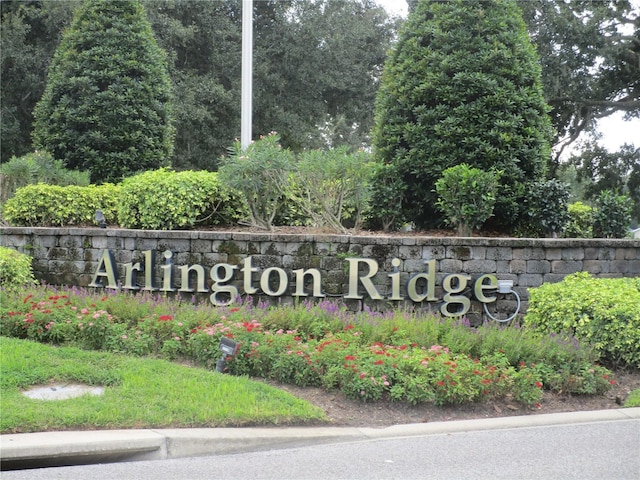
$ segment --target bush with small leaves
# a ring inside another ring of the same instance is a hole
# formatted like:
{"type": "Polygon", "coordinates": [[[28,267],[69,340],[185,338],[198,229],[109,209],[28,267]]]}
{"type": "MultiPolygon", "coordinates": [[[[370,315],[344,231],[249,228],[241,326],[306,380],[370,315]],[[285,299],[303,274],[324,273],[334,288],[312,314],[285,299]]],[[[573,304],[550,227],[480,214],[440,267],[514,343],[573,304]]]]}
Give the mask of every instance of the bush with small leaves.
{"type": "Polygon", "coordinates": [[[33,226],[42,227],[76,225],[96,225],[95,216],[96,210],[101,210],[108,224],[116,224],[116,205],[118,201],[119,187],[111,184],[80,186],[60,186],[40,183],[35,185],[28,185],[17,190],[14,196],[7,201],[4,210],[5,220],[12,226],[33,226]]]}
{"type": "Polygon", "coordinates": [[[529,307],[525,316],[525,324],[537,331],[545,333],[571,333],[580,340],[591,343],[605,360],[616,365],[640,368],[640,308],[640,278],[609,278],[597,279],[584,272],[569,275],[561,283],[548,283],[530,290],[529,307]]]}
{"type": "Polygon", "coordinates": [[[441,178],[435,183],[436,191],[438,195],[437,206],[444,216],[446,223],[457,228],[458,236],[471,236],[472,230],[480,228],[492,215],[496,199],[496,193],[498,185],[498,175],[492,171],[487,172],[477,168],[473,168],[466,164],[461,164],[444,170],[441,178]]]}
{"type": "Polygon", "coordinates": [[[567,238],[593,238],[593,209],[592,207],[581,202],[575,202],[568,206],[569,221],[565,230],[564,236],[567,238]]]}
{"type": "Polygon", "coordinates": [[[569,185],[560,181],[555,179],[544,181],[538,181],[530,183],[528,193],[525,203],[530,224],[529,231],[536,234],[556,238],[563,232],[569,220],[568,206],[568,202],[570,195],[569,185]]]}
{"type": "Polygon", "coordinates": [[[32,258],[13,249],[5,247],[0,247],[0,286],[6,289],[17,289],[28,285],[32,285],[36,283],[32,270],[32,258]]]}
{"type": "Polygon", "coordinates": [[[313,221],[316,226],[328,226],[341,233],[346,233],[345,220],[350,220],[356,230],[361,226],[363,212],[368,201],[372,168],[369,154],[362,152],[350,153],[345,146],[334,149],[324,150],[308,150],[300,153],[293,182],[298,188],[294,191],[293,200],[313,221]]]}
{"type": "Polygon", "coordinates": [[[239,196],[220,183],[217,172],[199,171],[189,171],[175,172],[164,168],[159,170],[149,171],[126,179],[122,182],[118,208],[118,222],[124,228],[161,229],[193,228],[197,225],[229,225],[234,223],[243,215],[242,202],[239,196]]]}

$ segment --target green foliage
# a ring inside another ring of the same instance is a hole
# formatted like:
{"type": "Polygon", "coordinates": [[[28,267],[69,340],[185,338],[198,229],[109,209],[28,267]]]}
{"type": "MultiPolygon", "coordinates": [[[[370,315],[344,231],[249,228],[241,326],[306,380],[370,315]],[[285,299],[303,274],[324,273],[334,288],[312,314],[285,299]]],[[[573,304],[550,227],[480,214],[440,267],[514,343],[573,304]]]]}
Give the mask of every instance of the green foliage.
{"type": "Polygon", "coordinates": [[[288,149],[284,149],[279,143],[279,136],[274,132],[252,143],[244,151],[239,141],[235,143],[229,150],[229,156],[222,159],[219,174],[220,181],[226,185],[242,194],[249,208],[251,226],[271,230],[276,214],[288,195],[289,183],[289,177],[294,169],[294,156],[288,149]]]}
{"type": "Polygon", "coordinates": [[[35,281],[32,270],[32,258],[28,256],[10,248],[0,246],[0,285],[5,289],[19,289],[29,285],[33,285],[35,281]]]}
{"type": "Polygon", "coordinates": [[[116,224],[116,205],[118,201],[119,187],[111,184],[80,186],[67,186],[49,185],[40,183],[35,185],[29,185],[18,189],[13,197],[6,202],[4,212],[5,220],[13,226],[37,226],[96,225],[95,216],[95,210],[102,210],[108,224],[116,224]]]}
{"type": "Polygon", "coordinates": [[[577,273],[567,277],[560,283],[543,285],[530,291],[529,307],[525,316],[526,324],[537,331],[545,333],[556,333],[571,332],[579,339],[589,342],[595,347],[604,360],[616,365],[630,366],[636,368],[640,367],[640,309],[640,278],[626,278],[596,279],[585,273],[577,273]]]}
{"type": "MultiPolygon", "coordinates": [[[[513,0],[495,0],[484,2],[422,0],[418,2],[401,28],[398,40],[386,63],[376,104],[376,124],[373,135],[374,152],[382,163],[394,164],[396,172],[404,185],[402,203],[409,221],[414,221],[418,227],[436,227],[444,220],[436,208],[436,197],[433,186],[445,169],[463,163],[487,171],[493,168],[502,173],[491,227],[508,230],[525,221],[521,208],[526,183],[543,177],[550,150],[549,143],[552,133],[542,90],[537,55],[528,37],[520,11],[513,0]]],[[[384,204],[375,203],[373,209],[385,208],[384,204]]]]}
{"type": "Polygon", "coordinates": [[[568,207],[569,221],[567,225],[564,236],[570,238],[593,238],[593,209],[592,207],[581,202],[570,203],[568,207]]]}
{"type": "Polygon", "coordinates": [[[50,65],[46,88],[34,112],[35,121],[33,135],[35,147],[48,150],[69,168],[91,171],[92,182],[117,181],[135,172],[158,167],[167,162],[172,154],[174,129],[171,125],[171,109],[170,105],[171,85],[167,71],[165,54],[157,45],[143,7],[138,0],[132,1],[117,0],[106,2],[98,0],[86,0],[76,12],[70,28],[66,31],[50,65]]]}
{"type": "Polygon", "coordinates": [[[634,389],[629,395],[624,405],[626,407],[640,407],[640,389],[634,389]]]}
{"type": "Polygon", "coordinates": [[[84,351],[74,347],[42,345],[35,342],[2,337],[0,341],[0,351],[3,373],[0,379],[0,394],[2,413],[0,420],[0,433],[11,433],[61,430],[84,430],[91,429],[216,427],[265,424],[279,425],[309,421],[327,420],[323,410],[280,389],[245,378],[234,377],[153,358],[135,358],[103,352],[84,351]],[[61,383],[80,383],[105,387],[103,395],[85,395],[60,401],[45,402],[26,400],[23,390],[50,382],[61,383]]]}
{"type": "Polygon", "coordinates": [[[367,212],[367,224],[370,228],[377,229],[381,229],[385,231],[396,230],[407,221],[402,203],[407,185],[403,182],[398,170],[397,165],[390,163],[375,163],[371,188],[370,207],[367,212]]]}
{"type": "Polygon", "coordinates": [[[31,138],[34,106],[44,90],[47,77],[47,69],[56,48],[59,43],[62,30],[67,27],[73,15],[73,9],[79,5],[79,0],[36,1],[34,2],[12,1],[0,1],[0,43],[2,47],[0,51],[0,118],[1,154],[0,163],[8,162],[13,155],[19,157],[32,151],[31,138]]]}
{"type": "Polygon", "coordinates": [[[348,218],[357,230],[362,224],[362,214],[368,202],[372,167],[368,154],[363,152],[349,153],[345,146],[334,149],[326,150],[308,150],[300,153],[293,178],[293,182],[296,188],[292,190],[292,199],[313,221],[316,226],[328,226],[341,233],[347,232],[344,223],[348,218]]]}
{"type": "Polygon", "coordinates": [[[471,236],[472,231],[479,228],[492,216],[494,208],[499,175],[492,171],[487,172],[477,168],[473,168],[466,164],[461,164],[445,169],[442,173],[442,177],[436,181],[435,187],[438,197],[437,206],[444,216],[445,222],[449,225],[457,227],[458,236],[471,236]]]}
{"type": "Polygon", "coordinates": [[[568,2],[561,0],[518,0],[531,37],[535,43],[541,62],[545,97],[552,108],[551,115],[556,134],[555,143],[554,155],[556,163],[566,146],[580,137],[582,133],[595,131],[599,123],[594,119],[601,119],[617,112],[624,112],[630,119],[638,116],[637,104],[640,79],[640,49],[636,46],[639,37],[638,22],[639,15],[635,2],[625,0],[617,2],[586,1],[568,2]]]}
{"type": "Polygon", "coordinates": [[[242,203],[238,195],[223,186],[219,180],[217,173],[204,171],[195,172],[191,171],[174,172],[163,168],[158,170],[150,171],[125,179],[122,183],[117,208],[119,224],[126,228],[157,229],[166,229],[193,228],[197,225],[232,225],[242,213],[242,203]]]}
{"type": "Polygon", "coordinates": [[[537,181],[529,184],[528,193],[526,200],[527,213],[529,217],[529,231],[555,238],[561,236],[569,220],[568,205],[570,194],[569,185],[560,181],[555,179],[544,181],[537,181]]]}
{"type": "Polygon", "coordinates": [[[628,234],[631,221],[632,200],[626,195],[619,195],[611,191],[605,190],[596,198],[593,220],[593,236],[596,238],[625,238],[628,234]]]}
{"type": "Polygon", "coordinates": [[[0,165],[0,202],[4,202],[13,195],[18,188],[31,184],[44,183],[64,186],[71,185],[87,186],[90,182],[88,173],[65,169],[61,160],[55,160],[48,152],[37,151],[18,157],[13,157],[7,162],[0,165]]]}

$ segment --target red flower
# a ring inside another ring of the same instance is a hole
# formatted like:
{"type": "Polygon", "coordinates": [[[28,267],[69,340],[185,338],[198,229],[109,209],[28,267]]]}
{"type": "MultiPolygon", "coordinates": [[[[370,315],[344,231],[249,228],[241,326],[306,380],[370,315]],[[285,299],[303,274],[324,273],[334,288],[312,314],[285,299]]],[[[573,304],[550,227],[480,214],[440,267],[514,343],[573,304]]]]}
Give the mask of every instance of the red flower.
{"type": "Polygon", "coordinates": [[[373,363],[376,365],[380,365],[384,363],[384,361],[383,360],[379,360],[373,363]]]}
{"type": "Polygon", "coordinates": [[[345,355],[345,360],[355,360],[355,356],[351,355],[347,355],[346,357],[345,355]]]}
{"type": "Polygon", "coordinates": [[[235,307],[231,309],[230,308],[230,313],[234,313],[239,311],[240,309],[236,307],[235,307]]]}
{"type": "Polygon", "coordinates": [[[536,380],[535,385],[538,388],[542,388],[543,384],[541,382],[537,381],[536,380]]]}
{"type": "Polygon", "coordinates": [[[26,304],[31,297],[32,299],[33,295],[31,294],[27,296],[23,301],[24,304],[26,304]]]}
{"type": "Polygon", "coordinates": [[[436,385],[442,387],[446,386],[445,385],[445,382],[443,381],[440,381],[436,382],[436,385]]]}
{"type": "Polygon", "coordinates": [[[163,315],[158,318],[159,321],[169,321],[173,320],[173,316],[169,315],[163,315]]]}

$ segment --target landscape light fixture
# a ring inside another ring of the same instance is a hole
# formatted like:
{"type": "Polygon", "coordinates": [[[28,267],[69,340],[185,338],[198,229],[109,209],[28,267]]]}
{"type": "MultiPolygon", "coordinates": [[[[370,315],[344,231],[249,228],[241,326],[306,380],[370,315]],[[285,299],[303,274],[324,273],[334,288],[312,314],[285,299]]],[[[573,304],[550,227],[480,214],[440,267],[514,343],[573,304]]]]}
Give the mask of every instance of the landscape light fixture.
{"type": "Polygon", "coordinates": [[[96,210],[95,213],[95,219],[97,223],[100,228],[106,228],[107,225],[106,220],[101,210],[96,210]]]}
{"type": "Polygon", "coordinates": [[[226,366],[227,358],[231,356],[235,355],[238,347],[238,343],[230,338],[223,336],[220,341],[219,349],[222,353],[221,358],[217,361],[216,366],[216,371],[222,373],[224,372],[226,366]]]}
{"type": "Polygon", "coordinates": [[[500,319],[492,315],[489,311],[487,307],[487,303],[484,303],[483,306],[485,312],[488,317],[497,322],[506,323],[514,319],[518,313],[520,309],[521,303],[520,298],[517,292],[513,290],[513,280],[498,280],[498,293],[504,295],[509,294],[513,294],[516,299],[516,305],[515,312],[510,316],[504,319],[500,319]]]}

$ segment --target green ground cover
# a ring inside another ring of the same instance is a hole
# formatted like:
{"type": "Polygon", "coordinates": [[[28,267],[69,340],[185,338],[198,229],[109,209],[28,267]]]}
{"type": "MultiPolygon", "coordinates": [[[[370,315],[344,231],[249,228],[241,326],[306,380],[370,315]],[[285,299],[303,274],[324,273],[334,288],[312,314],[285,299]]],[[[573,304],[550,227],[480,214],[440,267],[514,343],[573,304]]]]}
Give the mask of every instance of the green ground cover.
{"type": "Polygon", "coordinates": [[[0,383],[0,433],[6,433],[74,429],[91,429],[238,426],[252,424],[276,425],[326,419],[322,410],[283,391],[246,378],[221,374],[200,368],[191,368],[161,359],[139,358],[104,352],[85,351],[74,347],[57,347],[38,343],[33,341],[0,337],[1,378],[0,383]],[[57,401],[29,399],[20,392],[33,385],[44,384],[52,381],[73,382],[106,386],[104,394],[99,396],[89,395],[57,401]]]}

